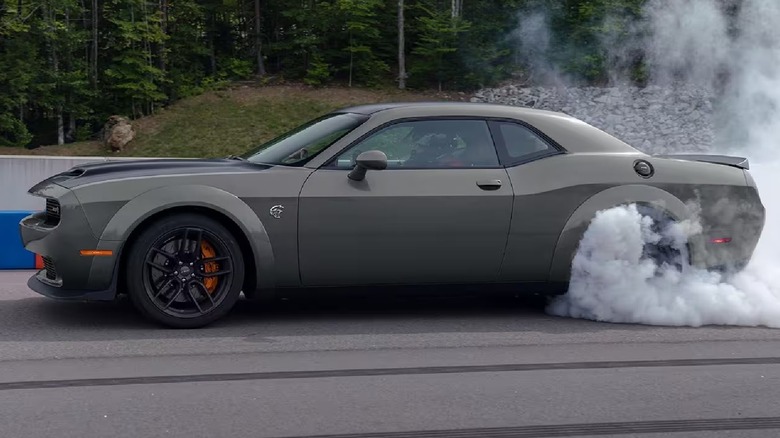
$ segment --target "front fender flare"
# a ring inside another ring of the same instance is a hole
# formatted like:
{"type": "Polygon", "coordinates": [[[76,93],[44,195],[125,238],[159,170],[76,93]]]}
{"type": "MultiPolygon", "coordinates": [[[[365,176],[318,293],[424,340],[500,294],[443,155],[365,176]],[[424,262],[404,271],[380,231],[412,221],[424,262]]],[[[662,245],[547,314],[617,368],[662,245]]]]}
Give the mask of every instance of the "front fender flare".
{"type": "Polygon", "coordinates": [[[147,219],[157,214],[176,207],[201,207],[213,210],[230,219],[243,232],[249,243],[254,257],[258,289],[269,289],[274,287],[274,257],[270,240],[262,221],[248,205],[235,195],[221,189],[209,186],[188,184],[161,187],[142,193],[125,204],[111,219],[100,236],[101,241],[120,241],[120,252],[133,231],[147,219]]]}
{"type": "Polygon", "coordinates": [[[632,203],[645,204],[658,209],[677,221],[694,218],[694,214],[681,200],[668,192],[656,187],[645,185],[623,185],[606,189],[590,197],[577,208],[568,219],[558,239],[554,253],[549,276],[550,283],[568,283],[571,272],[571,264],[579,244],[588,226],[598,211],[604,210],[617,206],[632,203]]]}

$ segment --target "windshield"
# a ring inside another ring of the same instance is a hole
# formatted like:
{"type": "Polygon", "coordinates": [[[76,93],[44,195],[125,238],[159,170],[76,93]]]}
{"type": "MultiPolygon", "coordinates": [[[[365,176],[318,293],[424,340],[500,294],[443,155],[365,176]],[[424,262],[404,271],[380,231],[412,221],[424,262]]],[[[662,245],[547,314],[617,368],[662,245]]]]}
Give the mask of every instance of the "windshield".
{"type": "Polygon", "coordinates": [[[293,166],[301,166],[307,162],[326,148],[364,122],[368,117],[364,115],[348,113],[338,113],[324,116],[313,120],[251,150],[241,156],[251,162],[257,163],[293,166]]]}

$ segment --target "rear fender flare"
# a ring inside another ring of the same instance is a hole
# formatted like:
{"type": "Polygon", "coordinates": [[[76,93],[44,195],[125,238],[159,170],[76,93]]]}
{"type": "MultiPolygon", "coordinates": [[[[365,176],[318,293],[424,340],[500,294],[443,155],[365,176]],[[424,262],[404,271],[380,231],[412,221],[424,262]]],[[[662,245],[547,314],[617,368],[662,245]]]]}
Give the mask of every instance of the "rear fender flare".
{"type": "Polygon", "coordinates": [[[228,218],[236,224],[249,242],[254,257],[258,289],[268,289],[273,287],[274,258],[270,240],[262,222],[252,209],[235,195],[215,187],[200,185],[178,185],[162,187],[145,192],[129,201],[112,217],[100,237],[101,241],[122,241],[120,251],[133,231],[147,219],[166,210],[178,207],[201,207],[216,211],[228,218]]]}
{"type": "Polygon", "coordinates": [[[590,197],[573,212],[562,230],[557,242],[552,261],[549,278],[552,283],[568,283],[571,272],[571,264],[579,244],[589,224],[599,211],[622,205],[633,203],[646,205],[659,211],[677,221],[694,218],[693,212],[680,200],[673,195],[656,187],[644,185],[623,185],[604,190],[590,197]]]}

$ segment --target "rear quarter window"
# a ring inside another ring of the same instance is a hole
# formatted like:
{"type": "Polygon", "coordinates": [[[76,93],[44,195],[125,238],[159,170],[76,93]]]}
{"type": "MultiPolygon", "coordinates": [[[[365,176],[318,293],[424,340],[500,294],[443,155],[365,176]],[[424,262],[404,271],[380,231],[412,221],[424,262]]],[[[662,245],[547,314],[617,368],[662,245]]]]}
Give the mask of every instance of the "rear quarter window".
{"type": "Polygon", "coordinates": [[[504,142],[507,154],[512,161],[516,161],[550,153],[557,152],[557,150],[530,129],[518,123],[504,122],[498,122],[497,125],[504,142]]]}

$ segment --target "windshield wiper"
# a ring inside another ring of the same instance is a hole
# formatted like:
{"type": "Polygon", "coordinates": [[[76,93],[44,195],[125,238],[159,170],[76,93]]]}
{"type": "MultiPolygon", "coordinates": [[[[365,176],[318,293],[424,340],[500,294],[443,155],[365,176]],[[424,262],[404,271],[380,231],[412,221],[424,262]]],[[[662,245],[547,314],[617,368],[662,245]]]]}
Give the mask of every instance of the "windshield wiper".
{"type": "Polygon", "coordinates": [[[245,158],[235,155],[232,154],[228,156],[225,158],[232,160],[247,161],[245,158]]]}

